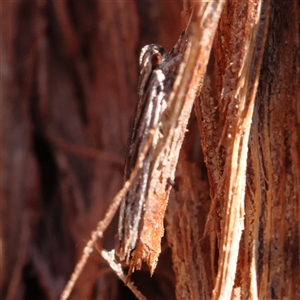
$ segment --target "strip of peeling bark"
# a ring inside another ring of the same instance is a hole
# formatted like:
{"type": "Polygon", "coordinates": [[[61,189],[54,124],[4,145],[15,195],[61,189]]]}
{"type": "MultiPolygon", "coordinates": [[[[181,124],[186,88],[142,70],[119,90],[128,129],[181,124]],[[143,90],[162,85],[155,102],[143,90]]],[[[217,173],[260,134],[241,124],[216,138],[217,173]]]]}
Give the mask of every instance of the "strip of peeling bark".
{"type": "Polygon", "coordinates": [[[168,225],[169,242],[173,250],[173,259],[177,282],[177,298],[192,298],[198,293],[204,299],[266,299],[299,298],[299,286],[296,282],[300,279],[299,260],[299,169],[299,69],[299,3],[290,0],[289,5],[267,1],[244,2],[228,1],[224,8],[215,39],[211,62],[195,108],[201,135],[201,142],[210,185],[211,202],[209,214],[207,211],[208,199],[199,196],[203,187],[200,179],[203,175],[203,169],[198,174],[193,171],[195,167],[188,162],[193,157],[185,155],[192,150],[192,143],[186,147],[179,161],[178,170],[177,192],[173,194],[168,213],[168,225]],[[210,250],[210,265],[205,260],[205,252],[210,250]],[[203,230],[202,219],[207,219],[205,234],[203,230]],[[283,22],[289,14],[290,22],[283,22]],[[187,210],[187,204],[191,210],[187,210]]]}

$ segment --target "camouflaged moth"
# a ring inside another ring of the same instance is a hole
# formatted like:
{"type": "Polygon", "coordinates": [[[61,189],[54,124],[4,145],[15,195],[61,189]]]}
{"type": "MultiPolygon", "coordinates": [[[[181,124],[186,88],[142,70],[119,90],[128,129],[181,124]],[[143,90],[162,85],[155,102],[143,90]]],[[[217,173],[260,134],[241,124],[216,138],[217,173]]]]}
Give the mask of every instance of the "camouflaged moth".
{"type": "Polygon", "coordinates": [[[150,132],[154,132],[152,141],[144,160],[121,205],[120,211],[118,233],[116,239],[116,253],[122,261],[126,261],[129,265],[129,278],[134,269],[140,269],[143,261],[147,263],[150,269],[150,273],[153,274],[160,252],[160,242],[164,232],[163,221],[165,212],[174,175],[179,152],[175,144],[173,149],[169,149],[171,155],[166,155],[163,141],[169,133],[165,130],[172,114],[172,108],[168,106],[168,101],[180,64],[183,59],[183,54],[187,39],[185,30],[177,43],[169,53],[164,53],[164,48],[156,44],[151,44],[142,48],[139,61],[140,67],[140,74],[138,92],[138,98],[132,130],[130,135],[125,163],[124,181],[128,180],[139,155],[144,148],[150,136],[150,132]]]}

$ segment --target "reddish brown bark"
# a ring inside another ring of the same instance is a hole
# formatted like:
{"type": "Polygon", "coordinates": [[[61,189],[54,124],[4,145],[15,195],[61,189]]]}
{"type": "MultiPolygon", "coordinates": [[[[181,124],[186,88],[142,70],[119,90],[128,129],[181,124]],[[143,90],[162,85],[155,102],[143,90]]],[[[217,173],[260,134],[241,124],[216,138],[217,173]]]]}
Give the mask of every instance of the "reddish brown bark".
{"type": "MultiPolygon", "coordinates": [[[[181,32],[180,19],[181,4],[174,2],[170,9],[167,2],[139,3],[132,1],[95,2],[69,1],[19,1],[2,3],[3,28],[2,61],[2,125],[2,227],[2,296],[7,299],[58,298],[72,271],[92,230],[103,216],[109,203],[122,184],[123,163],[128,134],[136,99],[136,90],[138,75],[138,51],[144,44],[152,42],[163,43],[169,51],[181,32]]],[[[105,298],[115,298],[118,294],[118,285],[124,286],[95,251],[75,289],[73,297],[87,300],[95,293],[105,298]]],[[[102,243],[108,249],[113,248],[116,223],[112,226],[107,232],[102,243]]],[[[169,282],[169,277],[164,277],[165,282],[169,282]]]]}
{"type": "MultiPolygon", "coordinates": [[[[6,299],[58,299],[92,231],[103,216],[112,198],[122,186],[123,162],[131,119],[134,111],[138,73],[138,56],[140,48],[148,43],[161,43],[169,52],[183,29],[181,18],[182,3],[174,1],[37,1],[21,0],[1,3],[2,32],[1,55],[1,121],[1,298],[6,299]]],[[[170,250],[165,239],[155,274],[151,279],[147,267],[131,277],[140,290],[149,298],[173,299],[175,295],[179,299],[230,299],[300,299],[300,166],[299,41],[300,9],[297,0],[258,1],[229,1],[225,4],[210,57],[206,54],[198,60],[210,60],[207,74],[200,84],[202,89],[195,103],[196,116],[192,115],[178,164],[176,180],[167,214],[168,245],[172,248],[173,274],[170,250]]],[[[76,284],[71,299],[128,299],[133,296],[95,250],[76,284]]],[[[115,218],[100,243],[105,249],[113,249],[117,223],[115,218]]]]}

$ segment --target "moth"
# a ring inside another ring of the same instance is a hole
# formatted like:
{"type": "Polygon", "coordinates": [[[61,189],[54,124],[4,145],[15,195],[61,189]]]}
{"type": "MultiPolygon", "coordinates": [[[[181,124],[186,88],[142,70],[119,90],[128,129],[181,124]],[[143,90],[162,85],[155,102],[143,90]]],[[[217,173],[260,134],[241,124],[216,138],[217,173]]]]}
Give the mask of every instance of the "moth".
{"type": "Polygon", "coordinates": [[[187,39],[186,31],[184,31],[176,44],[169,53],[165,53],[163,47],[157,44],[151,44],[142,48],[139,59],[140,73],[138,88],[138,98],[132,130],[130,135],[125,163],[124,181],[128,180],[139,156],[152,134],[151,144],[146,154],[142,164],[121,205],[115,251],[121,261],[126,261],[129,266],[128,278],[136,268],[140,269],[143,262],[147,262],[152,276],[155,269],[160,251],[160,242],[164,233],[163,220],[174,176],[179,150],[173,149],[176,153],[175,159],[165,152],[163,142],[169,133],[165,130],[172,114],[172,107],[168,107],[168,102],[180,64],[182,60],[187,39]]]}
{"type": "Polygon", "coordinates": [[[195,98],[206,70],[209,54],[222,9],[225,2],[212,1],[210,2],[195,2],[195,7],[191,12],[188,23],[189,33],[185,30],[172,50],[166,54],[161,46],[152,44],[143,48],[140,57],[140,74],[138,98],[132,132],[129,141],[124,177],[126,181],[121,189],[115,196],[104,217],[97,225],[97,229],[93,231],[73,272],[61,296],[61,300],[67,299],[95,246],[117,274],[121,280],[128,283],[131,273],[136,269],[140,269],[142,262],[146,262],[150,268],[151,275],[154,272],[160,252],[160,241],[164,232],[163,223],[164,215],[175,172],[179,154],[195,98]],[[116,238],[115,250],[108,252],[97,246],[97,240],[102,237],[120,204],[124,200],[121,205],[118,232],[116,238]],[[129,263],[129,271],[126,279],[122,271],[120,264],[115,261],[115,253],[119,256],[120,260],[129,263]]]}

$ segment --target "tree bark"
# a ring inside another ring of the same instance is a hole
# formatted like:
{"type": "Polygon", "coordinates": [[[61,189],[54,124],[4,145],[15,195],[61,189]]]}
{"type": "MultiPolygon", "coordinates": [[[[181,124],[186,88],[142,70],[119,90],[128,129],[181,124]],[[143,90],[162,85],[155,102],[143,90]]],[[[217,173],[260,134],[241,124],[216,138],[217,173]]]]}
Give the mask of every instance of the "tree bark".
{"type": "MultiPolygon", "coordinates": [[[[2,299],[58,299],[92,231],[103,217],[112,198],[122,186],[123,164],[127,140],[136,100],[139,49],[147,43],[160,43],[169,51],[176,42],[184,26],[181,1],[43,1],[20,1],[1,3],[2,28],[1,59],[2,104],[1,123],[1,295],[2,299]]],[[[166,238],[162,240],[163,250],[154,275],[151,279],[147,268],[135,273],[131,278],[148,299],[299,299],[300,295],[300,110],[299,42],[300,8],[297,0],[277,1],[228,1],[224,5],[210,56],[206,74],[195,88],[199,89],[178,163],[176,178],[166,215],[166,238]]],[[[117,277],[98,253],[94,250],[69,299],[135,299],[131,293],[117,277]]],[[[99,243],[106,249],[112,249],[117,228],[117,215],[99,243]]]]}

